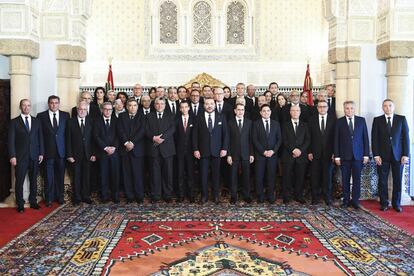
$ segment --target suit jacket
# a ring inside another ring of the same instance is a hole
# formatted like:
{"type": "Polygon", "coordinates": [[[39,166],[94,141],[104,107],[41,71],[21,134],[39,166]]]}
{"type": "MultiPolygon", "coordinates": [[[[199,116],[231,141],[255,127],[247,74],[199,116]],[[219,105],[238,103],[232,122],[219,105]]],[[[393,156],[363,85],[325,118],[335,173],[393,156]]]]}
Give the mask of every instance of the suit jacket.
{"type": "MultiPolygon", "coordinates": [[[[246,103],[245,107],[245,111],[249,112],[250,113],[252,112],[253,108],[253,101],[249,98],[246,96],[244,96],[245,101],[246,103]]],[[[232,98],[231,97],[230,102],[231,103],[233,110],[235,107],[237,96],[236,96],[232,98]]]]}
{"type": "Polygon", "coordinates": [[[385,115],[379,116],[374,118],[371,135],[372,150],[374,156],[380,156],[383,160],[388,161],[394,160],[397,161],[401,160],[401,156],[409,156],[410,152],[409,130],[407,122],[405,116],[394,114],[391,125],[392,125],[390,134],[387,127],[387,119],[385,115]]]}
{"type": "MultiPolygon", "coordinates": [[[[279,118],[281,123],[282,124],[286,122],[291,120],[290,111],[292,104],[290,103],[282,107],[282,109],[281,114],[282,118],[279,118]]],[[[299,103],[301,111],[300,117],[300,121],[304,122],[308,122],[308,121],[311,116],[312,115],[309,107],[305,105],[299,103]]]]}
{"type": "Polygon", "coordinates": [[[104,150],[105,147],[111,146],[115,147],[117,152],[119,147],[119,143],[117,131],[117,118],[111,117],[110,122],[110,126],[108,130],[106,128],[106,122],[102,116],[94,121],[94,126],[93,133],[95,141],[96,149],[96,153],[97,157],[103,157],[107,155],[107,154],[104,150]]]}
{"type": "Polygon", "coordinates": [[[255,160],[265,160],[264,151],[269,150],[274,150],[274,155],[270,158],[277,158],[277,153],[280,146],[282,142],[282,136],[279,122],[270,119],[270,132],[269,136],[266,135],[266,131],[262,119],[260,119],[254,122],[253,129],[253,133],[252,137],[253,141],[255,156],[255,160]]]}
{"type": "Polygon", "coordinates": [[[335,129],[334,146],[334,152],[335,158],[340,158],[343,160],[362,160],[364,156],[369,156],[369,144],[367,126],[364,117],[354,116],[353,125],[354,123],[354,134],[352,137],[349,130],[347,118],[345,116],[338,119],[335,129]]]}
{"type": "Polygon", "coordinates": [[[307,123],[299,120],[299,122],[296,134],[295,134],[293,125],[292,125],[291,121],[287,122],[283,125],[282,136],[283,142],[282,161],[288,163],[293,162],[306,163],[308,159],[308,151],[310,143],[310,136],[308,127],[307,123]],[[292,156],[292,152],[296,147],[302,152],[301,156],[295,158],[292,156]]]}
{"type": "Polygon", "coordinates": [[[195,126],[195,117],[190,115],[188,118],[186,131],[184,131],[184,127],[183,123],[182,116],[177,117],[176,121],[176,125],[175,138],[177,155],[183,155],[189,153],[192,155],[193,151],[192,140],[193,133],[195,126]]]}
{"type": "MultiPolygon", "coordinates": [[[[179,100],[176,100],[175,103],[176,111],[175,116],[177,117],[181,114],[180,109],[180,104],[179,100]]],[[[172,110],[169,104],[168,99],[166,99],[165,102],[165,110],[164,112],[171,114],[172,114],[172,110]]]]}
{"type": "Polygon", "coordinates": [[[65,133],[67,120],[70,118],[68,112],[58,110],[59,116],[58,127],[56,131],[53,127],[52,123],[49,116],[49,110],[39,113],[37,117],[40,121],[42,126],[45,150],[45,158],[54,158],[58,157],[61,158],[65,158],[65,133]]]}
{"type": "Polygon", "coordinates": [[[73,157],[75,160],[75,162],[84,158],[88,161],[92,155],[94,155],[93,130],[92,120],[89,116],[85,116],[85,128],[83,136],[81,130],[77,117],[74,117],[68,120],[65,133],[66,139],[66,158],[73,157]]]}
{"type": "Polygon", "coordinates": [[[189,110],[190,115],[194,116],[198,116],[200,114],[204,114],[204,107],[202,103],[201,102],[200,100],[197,111],[197,114],[194,114],[193,109],[193,103],[190,104],[190,112],[189,110]]]}
{"type": "Polygon", "coordinates": [[[24,122],[21,116],[19,116],[11,120],[8,135],[8,146],[9,158],[15,157],[17,161],[22,160],[38,160],[39,155],[44,155],[44,145],[43,134],[40,121],[36,117],[31,116],[31,127],[30,132],[27,130],[24,122]]]}
{"type": "Polygon", "coordinates": [[[119,152],[121,156],[125,156],[129,153],[136,157],[143,157],[145,154],[145,141],[144,143],[145,135],[145,121],[144,116],[141,116],[137,113],[131,121],[128,111],[120,114],[117,123],[117,130],[119,142],[119,152]],[[124,145],[127,141],[131,141],[134,145],[134,147],[131,152],[127,152],[124,145]]]}
{"type": "MultiPolygon", "coordinates": [[[[234,111],[232,105],[228,102],[227,101],[225,102],[223,101],[221,108],[221,112],[220,114],[224,115],[227,121],[232,117],[234,117],[234,111]]],[[[218,107],[216,102],[216,110],[218,113],[218,107]]]]}
{"type": "Polygon", "coordinates": [[[336,117],[328,113],[325,117],[325,131],[323,135],[320,128],[319,119],[319,114],[312,116],[308,123],[309,130],[310,136],[310,142],[309,153],[313,154],[314,159],[331,160],[334,148],[334,138],[336,121],[336,117]]]}
{"type": "Polygon", "coordinates": [[[158,156],[158,150],[163,158],[172,157],[176,153],[175,146],[174,138],[175,128],[175,116],[168,112],[164,112],[161,122],[159,120],[157,116],[158,112],[154,112],[146,115],[146,123],[145,134],[147,138],[152,142],[153,137],[162,134],[161,138],[165,139],[164,142],[158,145],[152,144],[150,155],[154,157],[158,156]]]}
{"type": "Polygon", "coordinates": [[[205,118],[205,113],[201,113],[197,116],[195,125],[195,129],[193,131],[193,151],[200,151],[201,157],[220,157],[220,150],[228,150],[229,146],[229,140],[227,122],[226,118],[222,115],[215,111],[215,118],[212,132],[210,134],[205,118]]]}
{"type": "MultiPolygon", "coordinates": [[[[145,117],[146,114],[144,112],[144,108],[141,106],[140,106],[137,112],[139,115],[139,116],[144,115],[145,117]]],[[[150,113],[153,112],[154,112],[154,110],[151,106],[149,109],[150,109],[150,113]]]]}
{"type": "MultiPolygon", "coordinates": [[[[101,114],[101,112],[98,106],[95,104],[91,102],[90,104],[88,116],[92,119],[94,119],[98,118],[101,114]]],[[[76,106],[72,108],[71,113],[71,118],[77,118],[77,106],[76,106]]]]}
{"type": "Polygon", "coordinates": [[[237,118],[233,116],[228,122],[228,127],[230,140],[229,149],[227,155],[232,157],[233,160],[249,160],[250,156],[254,155],[252,140],[252,121],[246,118],[243,119],[242,131],[239,130],[237,118]]]}

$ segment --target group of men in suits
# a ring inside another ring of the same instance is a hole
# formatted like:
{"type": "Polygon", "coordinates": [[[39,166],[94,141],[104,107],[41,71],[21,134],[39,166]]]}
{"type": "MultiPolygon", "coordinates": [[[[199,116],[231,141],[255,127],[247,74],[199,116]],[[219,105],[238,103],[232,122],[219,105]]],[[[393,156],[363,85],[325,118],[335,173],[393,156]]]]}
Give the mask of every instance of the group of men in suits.
{"type": "MultiPolygon", "coordinates": [[[[329,86],[319,94],[317,104],[313,107],[300,103],[300,93],[292,91],[289,103],[281,107],[265,100],[264,96],[254,97],[254,87],[248,86],[249,94],[245,96],[245,85],[239,82],[236,86],[236,97],[225,100],[223,88],[203,89],[205,93],[201,98],[199,88],[193,87],[186,99],[177,100],[177,89],[173,87],[167,88],[167,96],[163,87],[157,88],[157,97],[151,102],[147,95],[142,95],[142,87],[127,100],[125,112],[114,112],[113,102],[104,102],[100,109],[91,103],[92,98],[89,92],[82,92],[77,106],[72,109],[72,118],[68,113],[59,110],[60,99],[56,96],[49,96],[47,110],[39,114],[37,118],[30,116],[30,101],[26,99],[20,102],[21,115],[12,120],[9,135],[9,151],[11,164],[16,167],[16,199],[19,212],[24,212],[22,191],[24,178],[29,171],[31,192],[29,199],[32,208],[39,209],[36,199],[36,177],[40,164],[45,159],[45,202],[48,207],[55,201],[64,204],[63,186],[66,161],[71,172],[74,204],[91,203],[91,175],[98,176],[102,202],[112,201],[118,204],[122,185],[127,203],[134,202],[143,203],[145,186],[149,183],[151,201],[155,203],[163,200],[170,203],[175,196],[180,203],[186,198],[195,203],[198,181],[201,189],[201,205],[209,200],[209,183],[211,183],[211,199],[216,203],[220,203],[221,177],[228,178],[232,205],[238,201],[240,193],[244,202],[252,202],[252,182],[254,182],[257,202],[275,203],[276,171],[280,162],[282,170],[282,198],[285,205],[293,199],[304,204],[304,178],[309,168],[311,177],[312,204],[318,204],[322,198],[328,206],[332,204],[332,171],[335,164],[341,167],[343,182],[343,207],[359,208],[361,168],[369,159],[369,142],[365,119],[355,115],[355,105],[351,100],[344,103],[345,116],[338,119],[330,107],[335,105],[329,86]],[[194,174],[199,170],[199,182],[194,174]],[[349,189],[352,175],[352,193],[349,189]]],[[[384,115],[374,119],[372,134],[372,149],[380,178],[381,210],[388,210],[387,178],[391,167],[393,174],[394,182],[392,206],[400,212],[402,166],[408,161],[409,151],[408,127],[404,116],[394,114],[394,103],[388,99],[383,102],[384,115]]],[[[277,94],[277,83],[271,83],[268,88],[272,95],[277,94]]]]}

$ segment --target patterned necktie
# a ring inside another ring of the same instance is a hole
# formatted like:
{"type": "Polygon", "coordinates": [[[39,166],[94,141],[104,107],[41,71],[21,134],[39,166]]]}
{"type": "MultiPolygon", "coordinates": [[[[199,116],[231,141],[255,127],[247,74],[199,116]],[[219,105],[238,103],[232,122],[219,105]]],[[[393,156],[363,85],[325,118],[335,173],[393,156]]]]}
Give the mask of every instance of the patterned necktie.
{"type": "Polygon", "coordinates": [[[389,133],[391,133],[391,127],[392,129],[391,122],[391,117],[389,117],[391,116],[387,117],[387,128],[389,133]]]}
{"type": "Polygon", "coordinates": [[[213,128],[212,120],[211,115],[209,112],[208,117],[208,129],[210,133],[212,132],[213,128]]]}
{"type": "Polygon", "coordinates": [[[352,137],[354,133],[354,131],[353,125],[352,118],[349,118],[349,122],[348,127],[349,125],[349,131],[351,135],[352,137]]]}
{"type": "Polygon", "coordinates": [[[53,129],[56,131],[58,127],[57,118],[56,117],[56,113],[53,113],[53,129]]]}
{"type": "Polygon", "coordinates": [[[184,117],[184,122],[183,126],[184,128],[184,132],[186,132],[187,124],[187,119],[188,118],[184,117]]]}
{"type": "Polygon", "coordinates": [[[25,125],[28,132],[30,132],[30,125],[28,120],[28,116],[25,116],[25,125]]]}

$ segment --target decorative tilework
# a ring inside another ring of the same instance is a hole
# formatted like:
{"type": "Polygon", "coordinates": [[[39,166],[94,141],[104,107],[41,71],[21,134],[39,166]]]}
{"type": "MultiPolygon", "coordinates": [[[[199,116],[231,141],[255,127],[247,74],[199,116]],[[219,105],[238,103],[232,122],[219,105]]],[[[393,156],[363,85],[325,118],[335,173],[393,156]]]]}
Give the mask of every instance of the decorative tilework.
{"type": "Polygon", "coordinates": [[[210,4],[205,1],[199,1],[194,5],[193,16],[193,44],[211,44],[212,40],[212,19],[211,8],[210,4]]]}

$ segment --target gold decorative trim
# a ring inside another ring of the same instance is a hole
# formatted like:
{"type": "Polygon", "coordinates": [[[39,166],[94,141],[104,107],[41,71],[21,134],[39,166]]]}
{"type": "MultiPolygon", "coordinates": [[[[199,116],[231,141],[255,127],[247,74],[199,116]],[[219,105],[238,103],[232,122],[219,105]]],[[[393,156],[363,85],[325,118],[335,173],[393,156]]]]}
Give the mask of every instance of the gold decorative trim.
{"type": "Polygon", "coordinates": [[[212,87],[219,86],[217,87],[221,87],[228,86],[221,81],[204,72],[198,75],[194,78],[189,81],[184,85],[186,88],[190,88],[192,83],[195,82],[201,83],[200,84],[202,88],[204,85],[208,85],[212,87]]]}
{"type": "Polygon", "coordinates": [[[401,57],[410,58],[414,57],[414,41],[390,41],[377,45],[377,59],[382,60],[384,60],[390,58],[401,57]]]}
{"type": "Polygon", "coordinates": [[[84,47],[78,46],[74,46],[65,44],[61,44],[56,46],[56,59],[59,60],[65,60],[82,62],[86,61],[86,50],[84,47]]]}
{"type": "Polygon", "coordinates": [[[27,56],[33,58],[38,58],[39,56],[39,43],[33,41],[28,39],[0,39],[0,53],[1,55],[10,56],[27,56]]]}

